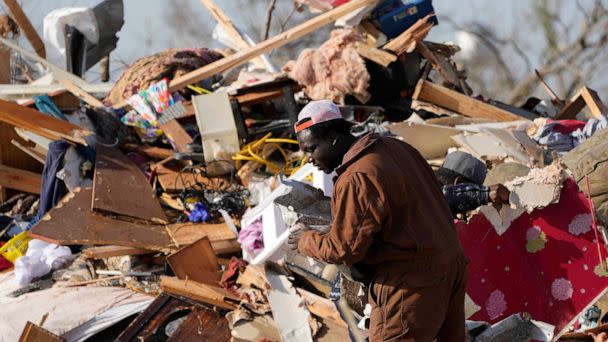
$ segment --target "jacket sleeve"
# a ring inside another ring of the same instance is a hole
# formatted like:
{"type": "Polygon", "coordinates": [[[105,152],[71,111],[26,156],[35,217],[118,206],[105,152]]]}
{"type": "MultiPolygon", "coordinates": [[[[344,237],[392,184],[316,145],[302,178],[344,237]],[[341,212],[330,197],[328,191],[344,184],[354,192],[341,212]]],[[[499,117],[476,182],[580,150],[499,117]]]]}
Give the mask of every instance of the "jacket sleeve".
{"type": "Polygon", "coordinates": [[[489,188],[485,186],[471,183],[461,183],[463,184],[451,185],[447,185],[442,188],[442,191],[452,213],[454,215],[476,209],[476,208],[489,202],[489,188]]]}
{"type": "Polygon", "coordinates": [[[377,182],[371,177],[361,173],[354,173],[338,181],[332,200],[332,225],[328,233],[321,233],[317,231],[306,232],[299,241],[298,246],[300,253],[333,264],[344,264],[351,265],[362,260],[373,241],[374,234],[380,231],[386,216],[385,199],[377,182]]]}

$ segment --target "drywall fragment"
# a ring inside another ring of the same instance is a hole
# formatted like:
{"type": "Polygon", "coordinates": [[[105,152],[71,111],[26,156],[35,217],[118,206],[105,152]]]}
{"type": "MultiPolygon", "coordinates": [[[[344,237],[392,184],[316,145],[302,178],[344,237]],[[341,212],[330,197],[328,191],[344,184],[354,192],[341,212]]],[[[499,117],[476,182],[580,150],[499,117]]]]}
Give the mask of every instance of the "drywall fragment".
{"type": "Polygon", "coordinates": [[[484,215],[492,224],[498,235],[502,235],[510,227],[511,223],[526,211],[522,208],[515,208],[515,209],[505,205],[503,205],[499,211],[492,205],[488,205],[480,207],[480,213],[484,215]]]}
{"type": "Polygon", "coordinates": [[[517,178],[510,182],[505,184],[511,192],[509,200],[512,208],[522,208],[529,212],[537,208],[544,208],[550,204],[558,202],[562,186],[562,182],[567,176],[566,172],[557,164],[553,164],[543,168],[538,168],[532,169],[528,175],[517,178]]]}

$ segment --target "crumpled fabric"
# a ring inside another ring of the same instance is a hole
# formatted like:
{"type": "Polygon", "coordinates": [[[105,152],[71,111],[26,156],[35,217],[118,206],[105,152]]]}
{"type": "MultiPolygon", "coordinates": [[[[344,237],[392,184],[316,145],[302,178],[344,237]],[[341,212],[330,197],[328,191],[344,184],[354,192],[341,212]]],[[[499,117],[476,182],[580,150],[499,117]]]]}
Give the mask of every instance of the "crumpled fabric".
{"type": "MultiPolygon", "coordinates": [[[[534,140],[541,145],[546,145],[550,150],[554,150],[560,156],[568,152],[585,141],[598,131],[608,127],[608,122],[605,116],[600,119],[590,119],[582,128],[578,128],[573,131],[570,131],[567,126],[563,125],[560,120],[549,122],[541,128],[539,130],[534,137],[534,140]]],[[[570,122],[573,120],[564,120],[570,122]]]]}
{"type": "Polygon", "coordinates": [[[209,210],[208,209],[203,203],[197,202],[194,206],[194,207],[190,212],[189,217],[189,221],[195,223],[204,222],[208,220],[210,216],[209,214],[209,210]]]}
{"type": "Polygon", "coordinates": [[[283,67],[283,71],[291,78],[304,87],[305,94],[312,100],[320,100],[327,99],[337,103],[344,104],[345,95],[354,95],[361,103],[365,103],[372,97],[367,90],[370,82],[370,75],[365,66],[365,62],[358,54],[356,48],[356,42],[364,42],[363,37],[353,29],[337,29],[332,31],[330,39],[316,49],[304,49],[296,61],[290,61],[283,67]]]}
{"type": "Polygon", "coordinates": [[[16,260],[15,265],[15,276],[18,283],[22,286],[30,283],[33,279],[41,277],[52,271],[62,267],[74,258],[69,247],[61,246],[45,242],[41,240],[34,239],[29,242],[26,255],[16,260]]]}
{"type": "Polygon", "coordinates": [[[225,270],[221,278],[220,282],[222,286],[226,289],[233,289],[240,274],[245,271],[248,264],[247,262],[241,259],[235,258],[237,257],[232,257],[225,270]]]}
{"type": "Polygon", "coordinates": [[[243,228],[239,233],[238,241],[241,245],[242,248],[250,254],[254,256],[258,254],[264,250],[263,233],[263,225],[262,218],[259,218],[243,228]]]}

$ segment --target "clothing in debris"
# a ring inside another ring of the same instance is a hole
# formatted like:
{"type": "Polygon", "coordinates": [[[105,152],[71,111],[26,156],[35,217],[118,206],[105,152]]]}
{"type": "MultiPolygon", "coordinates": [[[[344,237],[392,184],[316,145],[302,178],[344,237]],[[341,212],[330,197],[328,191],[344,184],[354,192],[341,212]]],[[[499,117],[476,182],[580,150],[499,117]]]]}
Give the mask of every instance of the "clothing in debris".
{"type": "Polygon", "coordinates": [[[68,142],[62,140],[50,142],[42,175],[42,181],[40,197],[40,208],[37,216],[40,217],[55,206],[58,201],[67,193],[67,189],[63,181],[56,177],[57,172],[62,168],[63,160],[66,152],[70,146],[68,142]]]}
{"type": "Polygon", "coordinates": [[[333,224],[329,232],[325,234],[315,231],[306,231],[298,242],[298,250],[305,255],[336,264],[357,264],[375,270],[370,286],[369,298],[372,308],[370,327],[370,340],[377,341],[398,338],[405,341],[464,340],[464,294],[466,282],[466,262],[455,232],[452,216],[432,170],[422,156],[411,146],[395,139],[369,134],[354,143],[343,158],[342,165],[335,170],[338,174],[332,199],[333,224]]]}
{"type": "Polygon", "coordinates": [[[442,186],[442,191],[451,211],[454,216],[460,213],[464,213],[477,208],[490,202],[490,191],[489,187],[472,183],[463,183],[459,184],[442,186]]]}
{"type": "Polygon", "coordinates": [[[601,119],[589,119],[586,123],[575,120],[548,120],[546,124],[538,130],[534,138],[535,141],[542,145],[546,145],[551,150],[555,150],[560,156],[571,150],[585,141],[598,131],[608,127],[608,121],[604,116],[601,119]]]}

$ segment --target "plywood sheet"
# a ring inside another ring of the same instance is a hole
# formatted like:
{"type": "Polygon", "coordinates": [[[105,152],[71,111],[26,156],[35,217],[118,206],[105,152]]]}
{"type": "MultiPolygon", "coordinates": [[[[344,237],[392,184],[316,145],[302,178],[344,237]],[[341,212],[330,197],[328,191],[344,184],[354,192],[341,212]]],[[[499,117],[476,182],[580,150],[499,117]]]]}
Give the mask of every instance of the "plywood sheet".
{"type": "Polygon", "coordinates": [[[118,220],[95,214],[90,210],[92,194],[92,188],[76,189],[74,193],[68,194],[59,204],[45,215],[30,231],[30,236],[63,245],[120,245],[159,251],[170,251],[172,242],[163,225],[157,225],[141,224],[118,220]]]}
{"type": "Polygon", "coordinates": [[[41,175],[39,174],[19,169],[6,166],[0,164],[0,186],[8,188],[35,194],[40,194],[41,184],[41,175]]]}
{"type": "Polygon", "coordinates": [[[218,285],[218,261],[210,241],[207,237],[203,237],[192,244],[182,248],[175,253],[167,257],[167,261],[178,278],[183,279],[189,279],[201,283],[216,286],[218,285]]]}
{"type": "Polygon", "coordinates": [[[38,326],[31,322],[27,322],[27,323],[19,340],[19,342],[59,342],[66,341],[65,339],[58,336],[38,326]]]}
{"type": "Polygon", "coordinates": [[[92,209],[102,213],[106,213],[158,223],[168,223],[167,218],[145,177],[142,171],[117,149],[109,148],[98,144],[94,181],[92,209]]]}

